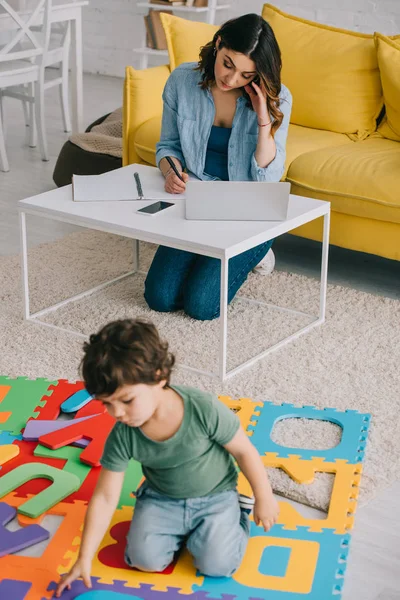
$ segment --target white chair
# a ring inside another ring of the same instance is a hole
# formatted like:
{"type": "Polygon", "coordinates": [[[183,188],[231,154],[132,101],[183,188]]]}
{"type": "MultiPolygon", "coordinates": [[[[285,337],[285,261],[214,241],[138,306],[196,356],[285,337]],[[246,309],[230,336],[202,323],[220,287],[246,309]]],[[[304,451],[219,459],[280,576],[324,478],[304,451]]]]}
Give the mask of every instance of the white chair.
{"type": "MultiPolygon", "coordinates": [[[[35,4],[25,19],[5,0],[0,0],[0,7],[8,16],[10,23],[9,31],[11,39],[4,45],[0,47],[0,169],[7,172],[9,168],[5,145],[4,132],[4,114],[2,106],[2,96],[7,94],[8,89],[15,90],[17,86],[29,86],[32,92],[29,98],[19,98],[30,102],[31,109],[31,121],[33,124],[33,107],[35,117],[40,151],[42,160],[47,161],[48,157],[47,144],[45,132],[44,105],[44,81],[45,59],[50,37],[50,15],[52,0],[36,0],[35,4]],[[40,37],[35,30],[39,21],[43,23],[40,37]],[[21,44],[28,43],[29,47],[21,49],[21,44]],[[43,19],[39,16],[43,10],[43,19]],[[35,62],[31,62],[33,58],[35,62]]],[[[14,98],[19,92],[13,92],[14,98]]]]}
{"type": "MultiPolygon", "coordinates": [[[[45,54],[44,61],[45,72],[44,79],[44,91],[59,85],[60,101],[64,131],[68,132],[72,131],[69,104],[69,55],[71,40],[70,21],[64,23],[57,23],[51,28],[49,46],[45,54]],[[55,75],[53,69],[47,71],[47,67],[53,67],[57,64],[61,72],[59,76],[55,77],[46,77],[47,74],[55,75]]],[[[33,110],[28,111],[28,105],[32,106],[32,102],[34,102],[34,94],[33,85],[27,85],[14,88],[8,88],[4,95],[22,100],[26,126],[30,127],[29,132],[29,139],[28,143],[30,147],[36,147],[36,130],[33,110]]]]}

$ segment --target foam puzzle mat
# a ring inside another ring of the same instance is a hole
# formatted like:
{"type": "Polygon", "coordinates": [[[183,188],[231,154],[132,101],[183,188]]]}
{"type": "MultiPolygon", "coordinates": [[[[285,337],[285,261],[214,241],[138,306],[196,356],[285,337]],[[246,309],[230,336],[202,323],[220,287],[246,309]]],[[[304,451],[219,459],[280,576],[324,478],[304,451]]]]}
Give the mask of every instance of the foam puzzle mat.
{"type": "MultiPolygon", "coordinates": [[[[329,509],[325,519],[307,519],[285,500],[281,499],[279,522],[267,533],[252,522],[248,547],[242,565],[232,578],[210,578],[197,573],[186,550],[162,573],[145,573],[126,567],[123,557],[125,539],[136,502],[133,493],[143,478],[140,464],[130,461],[118,507],[93,562],[92,589],[88,590],[80,579],[61,595],[64,600],[124,600],[127,596],[139,600],[306,600],[328,600],[332,597],[340,597],[343,585],[371,415],[350,411],[340,412],[334,409],[319,410],[313,407],[296,407],[290,404],[256,403],[247,398],[235,400],[221,395],[220,400],[236,413],[262,458],[265,466],[281,468],[297,482],[311,484],[317,471],[335,474],[329,509]],[[341,442],[334,448],[319,450],[279,446],[271,440],[271,435],[275,422],[289,418],[304,418],[330,421],[342,427],[341,442]]],[[[43,600],[53,598],[60,575],[70,568],[77,557],[87,505],[99,475],[99,462],[106,437],[114,423],[101,404],[86,393],[82,382],[55,381],[21,378],[11,379],[0,376],[0,600],[43,600]],[[51,537],[41,523],[47,515],[59,516],[60,524],[51,537]],[[45,539],[47,544],[40,556],[27,555],[24,551],[45,539]],[[70,420],[57,419],[62,412],[71,413],[70,420]],[[11,530],[8,524],[16,519],[18,525],[11,530]]],[[[239,473],[239,492],[250,495],[249,483],[239,473]]]]}

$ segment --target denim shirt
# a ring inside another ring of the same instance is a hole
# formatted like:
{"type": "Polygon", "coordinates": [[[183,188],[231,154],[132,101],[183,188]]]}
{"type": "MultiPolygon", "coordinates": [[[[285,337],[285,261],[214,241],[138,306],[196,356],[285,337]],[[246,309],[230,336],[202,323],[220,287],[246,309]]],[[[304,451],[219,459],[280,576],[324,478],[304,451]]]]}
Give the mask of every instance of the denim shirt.
{"type": "MultiPolygon", "coordinates": [[[[168,79],[163,92],[163,111],[161,137],[156,147],[157,166],[164,156],[175,156],[187,170],[202,180],[218,179],[204,173],[207,145],[215,115],[215,108],[212,92],[208,89],[204,90],[198,85],[201,80],[201,72],[193,70],[197,63],[182,63],[173,71],[168,79]]],[[[280,96],[280,109],[283,114],[283,121],[275,134],[276,156],[267,167],[263,168],[258,165],[255,156],[258,137],[257,115],[251,108],[246,106],[246,99],[243,95],[237,99],[236,108],[228,149],[228,165],[229,181],[254,181],[279,182],[283,174],[286,154],[285,150],[292,103],[292,98],[288,89],[282,84],[280,96]]]]}

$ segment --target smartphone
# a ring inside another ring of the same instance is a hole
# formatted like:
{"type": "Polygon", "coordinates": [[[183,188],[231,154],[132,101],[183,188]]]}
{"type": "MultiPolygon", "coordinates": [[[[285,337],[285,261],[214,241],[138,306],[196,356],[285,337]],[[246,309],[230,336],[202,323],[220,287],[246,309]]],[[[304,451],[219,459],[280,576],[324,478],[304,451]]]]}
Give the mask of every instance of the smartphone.
{"type": "Polygon", "coordinates": [[[174,206],[174,203],[169,202],[165,201],[158,201],[154,203],[137,210],[137,212],[146,215],[154,215],[168,208],[169,207],[174,206]]]}

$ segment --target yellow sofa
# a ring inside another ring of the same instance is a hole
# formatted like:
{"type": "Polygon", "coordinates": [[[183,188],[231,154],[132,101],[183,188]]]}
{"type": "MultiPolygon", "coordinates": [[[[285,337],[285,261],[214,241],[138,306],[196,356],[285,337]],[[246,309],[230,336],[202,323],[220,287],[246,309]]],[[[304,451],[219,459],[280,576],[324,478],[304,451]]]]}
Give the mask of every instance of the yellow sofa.
{"type": "MultiPolygon", "coordinates": [[[[272,26],[281,49],[283,63],[282,80],[293,93],[293,107],[287,145],[286,170],[283,179],[290,182],[292,194],[331,201],[331,244],[400,261],[400,77],[400,36],[389,38],[379,34],[369,35],[328,27],[286,14],[271,5],[265,4],[262,15],[272,26]],[[377,120],[385,105],[385,115],[377,129],[377,120]]],[[[161,15],[166,34],[170,64],[139,71],[127,66],[124,90],[123,130],[123,165],[135,162],[155,165],[155,147],[160,135],[162,108],[162,91],[171,70],[183,62],[198,60],[199,46],[208,42],[217,30],[217,26],[185,20],[165,13],[161,15]]],[[[294,231],[298,235],[316,240],[321,240],[322,224],[315,221],[294,231]]]]}

